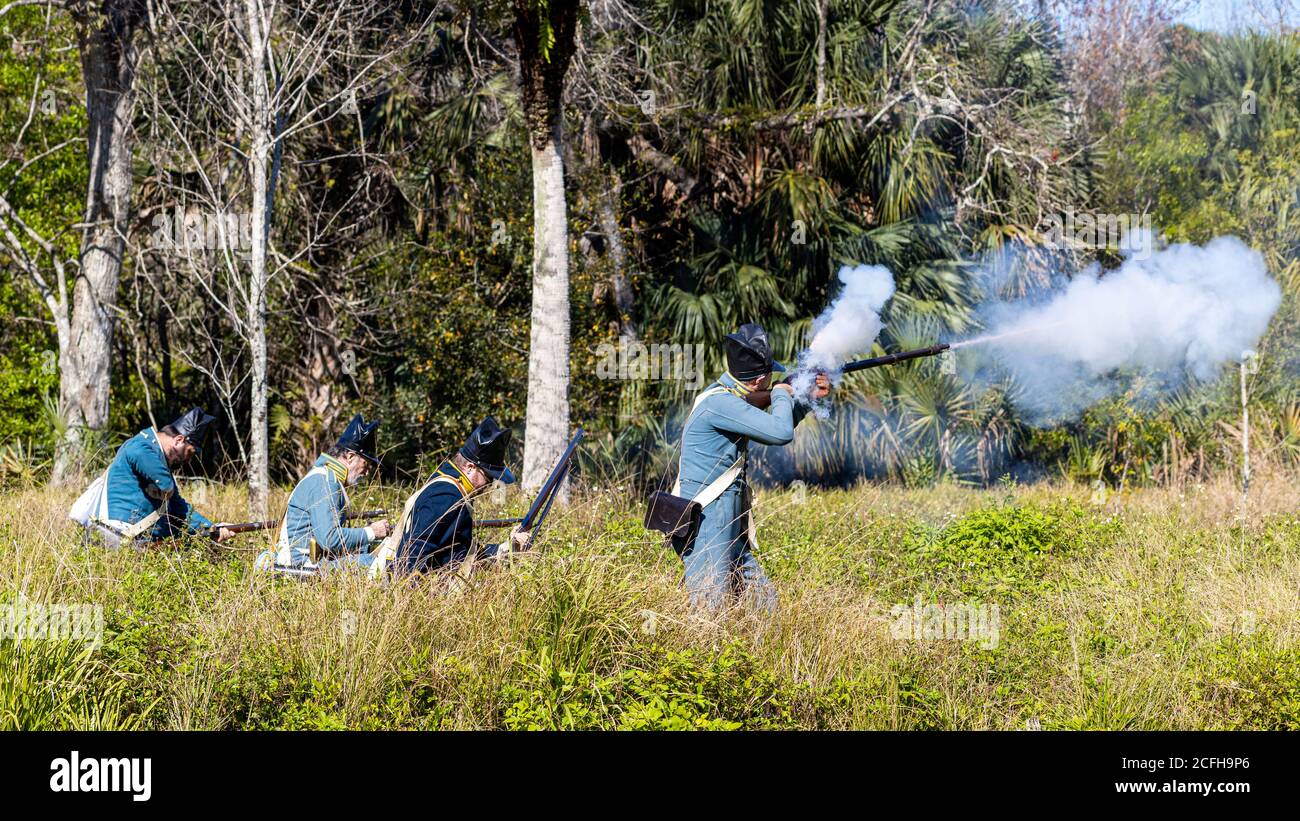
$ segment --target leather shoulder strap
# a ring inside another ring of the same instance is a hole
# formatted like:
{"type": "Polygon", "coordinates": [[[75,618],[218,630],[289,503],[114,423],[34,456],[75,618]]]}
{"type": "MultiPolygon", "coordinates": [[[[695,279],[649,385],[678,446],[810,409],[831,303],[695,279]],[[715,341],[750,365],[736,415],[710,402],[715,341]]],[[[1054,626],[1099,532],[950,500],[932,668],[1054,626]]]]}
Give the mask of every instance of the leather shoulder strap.
{"type": "Polygon", "coordinates": [[[748,452],[743,452],[727,470],[699,492],[692,500],[705,508],[718,498],[736,479],[743,469],[748,452]]]}
{"type": "MultiPolygon", "coordinates": [[[[287,526],[287,515],[288,509],[286,503],[286,509],[285,514],[281,517],[281,521],[277,541],[277,547],[282,549],[288,547],[287,526]]],[[[323,466],[315,466],[302,477],[291,493],[289,498],[291,499],[303,482],[313,475],[324,475],[328,477],[329,473],[323,466]]]]}

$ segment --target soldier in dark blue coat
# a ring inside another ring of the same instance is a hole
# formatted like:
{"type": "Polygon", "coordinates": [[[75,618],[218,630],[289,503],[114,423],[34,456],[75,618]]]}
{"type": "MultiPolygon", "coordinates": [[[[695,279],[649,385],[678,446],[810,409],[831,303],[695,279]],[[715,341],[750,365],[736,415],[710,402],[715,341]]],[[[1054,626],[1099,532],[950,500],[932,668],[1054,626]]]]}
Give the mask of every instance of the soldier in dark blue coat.
{"type": "MultiPolygon", "coordinates": [[[[507,484],[515,482],[513,474],[505,465],[505,454],[512,433],[502,429],[490,415],[478,425],[461,448],[439,466],[434,475],[417,493],[404,515],[398,530],[401,535],[391,567],[395,574],[423,573],[461,565],[474,547],[471,500],[496,479],[507,484]]],[[[529,534],[516,528],[504,545],[489,544],[476,551],[476,559],[488,559],[526,548],[529,534]]]]}

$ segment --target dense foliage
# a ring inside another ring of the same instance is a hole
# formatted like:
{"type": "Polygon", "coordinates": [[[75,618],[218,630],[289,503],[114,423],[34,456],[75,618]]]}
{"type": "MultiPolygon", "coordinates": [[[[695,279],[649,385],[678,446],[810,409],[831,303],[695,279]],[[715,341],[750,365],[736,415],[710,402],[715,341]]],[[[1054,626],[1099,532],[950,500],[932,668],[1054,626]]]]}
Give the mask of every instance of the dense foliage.
{"type": "MultiPolygon", "coordinates": [[[[599,346],[623,340],[704,346],[706,378],[720,369],[719,337],[741,321],[762,321],[790,357],[835,289],[840,264],[886,264],[899,282],[879,346],[890,351],[975,329],[981,265],[1014,251],[1017,269],[1005,286],[1029,294],[1090,261],[1116,262],[1109,250],[1069,258],[1043,253],[1042,216],[1067,210],[1149,214],[1169,240],[1198,242],[1234,233],[1262,251],[1287,294],[1251,383],[1255,448],[1286,461],[1300,454],[1300,398],[1294,385],[1300,233],[1300,45],[1295,36],[1165,31],[1158,70],[1132,82],[1124,109],[1081,118],[1062,32],[1003,0],[938,5],[882,0],[803,2],[650,0],[587,13],[569,78],[565,128],[573,262],[572,418],[589,430],[583,469],[597,477],[654,481],[671,457],[674,413],[690,395],[682,382],[601,379],[599,346]],[[824,7],[826,49],[821,60],[818,9],[824,7]]],[[[485,413],[522,425],[526,388],[531,256],[528,151],[506,19],[443,6],[403,70],[355,101],[355,111],[286,142],[272,234],[287,250],[324,213],[350,228],[313,249],[287,280],[272,281],[270,322],[272,463],[280,480],[291,479],[355,409],[382,416],[389,473],[411,477],[445,452],[485,413]]],[[[927,485],[947,475],[972,483],[1059,473],[1115,486],[1162,481],[1236,464],[1238,399],[1234,373],[1151,406],[1120,395],[1067,424],[1044,429],[1027,425],[1007,398],[1015,386],[975,387],[922,361],[850,377],[832,420],[807,426],[795,449],[763,455],[760,472],[771,480],[837,483],[865,475],[927,485]]],[[[247,354],[233,336],[223,352],[195,340],[225,333],[202,293],[143,253],[126,259],[113,372],[113,440],[196,403],[219,405],[207,374],[223,355],[238,370],[247,354]]],[[[52,148],[35,170],[0,166],[0,184],[22,212],[43,227],[75,224],[83,192],[79,68],[64,29],[45,30],[36,11],[7,13],[0,29],[18,47],[0,52],[1,138],[22,127],[38,61],[55,104],[32,119],[27,138],[52,148]]],[[[56,383],[46,352],[56,347],[38,295],[10,260],[0,259],[0,440],[7,474],[39,474],[57,434],[56,383]]],[[[167,181],[187,172],[150,144],[160,131],[156,107],[138,108],[138,250],[169,202],[167,181]]],[[[234,476],[246,432],[247,386],[234,378],[235,400],[202,470],[234,476]]],[[[183,52],[153,42],[140,93],[154,101],[183,52]]]]}

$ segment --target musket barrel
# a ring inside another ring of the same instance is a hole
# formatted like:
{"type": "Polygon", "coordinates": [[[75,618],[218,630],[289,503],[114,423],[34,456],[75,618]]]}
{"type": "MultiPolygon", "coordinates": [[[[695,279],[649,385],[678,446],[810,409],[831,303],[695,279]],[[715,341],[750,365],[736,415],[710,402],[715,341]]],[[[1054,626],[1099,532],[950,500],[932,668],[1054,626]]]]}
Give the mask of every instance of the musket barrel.
{"type": "Polygon", "coordinates": [[[275,528],[279,525],[279,520],[270,520],[266,521],[260,521],[237,523],[219,523],[213,526],[212,531],[224,528],[233,533],[243,533],[275,528]]]}
{"type": "MultiPolygon", "coordinates": [[[[225,529],[237,534],[277,528],[280,524],[280,520],[266,520],[260,521],[233,523],[217,523],[209,530],[213,533],[220,529],[225,529]]],[[[385,515],[388,511],[385,509],[369,510],[343,513],[341,519],[345,521],[356,519],[370,519],[385,515]]]]}
{"type": "Polygon", "coordinates": [[[505,527],[523,522],[523,518],[499,518],[497,519],[487,519],[474,522],[475,527],[484,527],[488,528],[505,527]]]}
{"type": "Polygon", "coordinates": [[[578,428],[572,440],[568,445],[550,474],[544,483],[523,519],[521,523],[525,530],[532,528],[544,503],[549,510],[549,497],[553,495],[567,471],[568,464],[574,452],[584,435],[584,429],[578,428]]]}
{"type": "Polygon", "coordinates": [[[941,343],[932,346],[854,361],[846,364],[841,371],[846,373],[893,364],[898,362],[917,358],[937,355],[949,349],[951,344],[941,343]]]}

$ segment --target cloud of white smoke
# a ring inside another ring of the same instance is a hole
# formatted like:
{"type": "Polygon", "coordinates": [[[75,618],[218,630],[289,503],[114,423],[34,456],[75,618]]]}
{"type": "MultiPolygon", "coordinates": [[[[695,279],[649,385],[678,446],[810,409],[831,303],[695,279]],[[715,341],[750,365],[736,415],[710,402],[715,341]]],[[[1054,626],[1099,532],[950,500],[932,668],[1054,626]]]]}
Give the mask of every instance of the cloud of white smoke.
{"type": "MultiPolygon", "coordinates": [[[[876,265],[843,266],[837,274],[842,286],[839,294],[814,322],[812,339],[807,349],[800,353],[797,368],[792,380],[796,396],[807,396],[818,371],[831,374],[834,381],[838,381],[838,370],[854,356],[870,349],[883,327],[879,312],[895,291],[894,277],[888,268],[876,265]]],[[[819,406],[814,408],[819,416],[825,416],[829,409],[819,406]]]]}
{"type": "Polygon", "coordinates": [[[1034,423],[1047,424],[1073,417],[1098,400],[1123,388],[1121,372],[1153,376],[1165,389],[1182,383],[1187,378],[1211,380],[1225,363],[1236,360],[1259,341],[1282,298],[1279,286],[1270,276],[1262,256],[1235,237],[1219,237],[1203,247],[1177,244],[1143,259],[1130,257],[1117,269],[1102,274],[1097,265],[1076,276],[1046,300],[986,303],[981,309],[989,334],[954,346],[977,345],[1013,375],[1021,391],[1014,400],[1034,423]]]}

